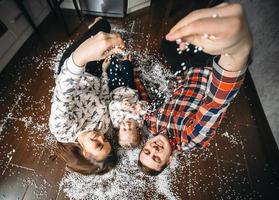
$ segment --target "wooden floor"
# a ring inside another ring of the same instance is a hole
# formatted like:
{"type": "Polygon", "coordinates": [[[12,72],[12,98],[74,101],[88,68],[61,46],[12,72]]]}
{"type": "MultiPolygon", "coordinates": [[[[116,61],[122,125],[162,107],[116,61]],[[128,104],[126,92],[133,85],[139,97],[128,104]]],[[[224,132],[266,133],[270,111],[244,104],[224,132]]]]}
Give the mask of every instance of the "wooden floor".
{"type": "MultiPolygon", "coordinates": [[[[48,119],[50,112],[51,91],[54,85],[54,73],[51,69],[57,54],[61,54],[60,50],[79,34],[85,31],[88,23],[87,19],[73,36],[68,37],[55,16],[50,15],[39,28],[42,36],[32,35],[0,75],[0,199],[68,199],[67,194],[60,185],[60,181],[65,174],[65,164],[59,160],[52,160],[51,153],[51,136],[48,129],[48,119]]],[[[228,110],[227,114],[210,146],[206,149],[195,151],[190,155],[182,158],[181,165],[185,165],[170,188],[175,192],[176,199],[279,199],[279,160],[278,149],[273,139],[250,76],[249,73],[239,94],[228,110]]],[[[118,30],[130,30],[133,34],[133,41],[137,48],[143,52],[147,50],[152,53],[160,56],[160,41],[177,19],[191,10],[203,6],[203,1],[189,1],[187,6],[173,5],[173,9],[168,14],[166,1],[153,1],[152,6],[139,12],[129,15],[124,19],[116,19],[110,20],[112,24],[121,28],[118,30]]],[[[150,191],[146,190],[144,197],[148,199],[165,199],[168,197],[160,196],[154,197],[150,191]]],[[[124,196],[118,199],[128,199],[124,196]]]]}

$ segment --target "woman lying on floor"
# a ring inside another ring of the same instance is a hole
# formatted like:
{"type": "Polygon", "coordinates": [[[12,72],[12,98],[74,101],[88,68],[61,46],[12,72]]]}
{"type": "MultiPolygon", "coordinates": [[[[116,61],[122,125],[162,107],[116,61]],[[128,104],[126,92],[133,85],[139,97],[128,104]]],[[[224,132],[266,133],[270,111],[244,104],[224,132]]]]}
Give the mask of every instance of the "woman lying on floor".
{"type": "Polygon", "coordinates": [[[57,155],[65,161],[68,168],[74,171],[84,174],[101,174],[110,170],[116,164],[116,157],[113,152],[112,147],[105,135],[108,131],[112,123],[113,127],[117,129],[117,141],[119,145],[125,148],[130,147],[136,147],[140,141],[140,129],[143,124],[143,117],[147,107],[146,102],[140,100],[137,92],[133,68],[131,61],[131,55],[126,55],[120,58],[111,55],[123,51],[124,44],[122,40],[118,35],[110,34],[110,25],[105,19],[97,18],[94,23],[90,25],[89,30],[78,39],[66,50],[61,59],[59,67],[53,99],[50,118],[50,129],[58,141],[56,149],[57,155]],[[124,105],[129,101],[129,106],[124,105]],[[121,48],[114,48],[119,45],[121,48]]]}
{"type": "Polygon", "coordinates": [[[119,35],[110,33],[110,24],[101,18],[97,18],[94,23],[85,34],[84,34],[69,47],[65,52],[60,62],[59,74],[56,80],[56,84],[53,97],[49,124],[51,132],[56,137],[57,141],[56,154],[66,162],[67,167],[74,171],[84,174],[102,174],[108,171],[115,166],[117,160],[111,145],[107,138],[104,134],[110,129],[110,119],[107,107],[109,103],[109,88],[107,70],[106,66],[102,68],[102,64],[99,60],[103,59],[113,54],[120,52],[124,47],[124,43],[119,35]]]}

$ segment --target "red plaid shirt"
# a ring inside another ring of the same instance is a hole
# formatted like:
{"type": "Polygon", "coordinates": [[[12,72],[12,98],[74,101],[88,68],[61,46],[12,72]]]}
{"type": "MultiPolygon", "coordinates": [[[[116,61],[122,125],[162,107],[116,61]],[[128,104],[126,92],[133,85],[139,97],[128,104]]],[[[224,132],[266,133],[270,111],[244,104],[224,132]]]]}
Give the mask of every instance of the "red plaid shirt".
{"type": "MultiPolygon", "coordinates": [[[[190,68],[186,73],[186,77],[177,77],[178,87],[174,90],[171,98],[160,108],[146,117],[146,121],[148,124],[149,130],[155,135],[163,131],[167,132],[170,144],[172,145],[173,149],[189,151],[196,147],[207,146],[210,140],[215,133],[221,121],[222,117],[230,103],[237,94],[244,80],[246,68],[238,72],[229,72],[224,70],[216,63],[214,59],[212,68],[190,68]]],[[[142,87],[139,91],[143,92],[142,87]]],[[[146,94],[141,95],[146,97],[146,94]]]]}

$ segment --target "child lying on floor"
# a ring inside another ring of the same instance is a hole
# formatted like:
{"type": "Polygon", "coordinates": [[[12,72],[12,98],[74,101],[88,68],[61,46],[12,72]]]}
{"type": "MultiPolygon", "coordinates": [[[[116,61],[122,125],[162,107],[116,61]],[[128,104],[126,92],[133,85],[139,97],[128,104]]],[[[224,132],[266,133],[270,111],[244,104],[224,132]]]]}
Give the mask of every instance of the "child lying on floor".
{"type": "Polygon", "coordinates": [[[106,59],[103,63],[103,69],[108,68],[109,84],[110,89],[111,101],[109,105],[109,111],[112,123],[114,128],[118,129],[117,137],[119,145],[125,148],[132,147],[137,147],[140,142],[140,131],[143,125],[143,121],[147,110],[147,102],[139,100],[139,95],[135,85],[134,78],[133,66],[131,63],[131,56],[129,55],[124,57],[124,60],[120,60],[115,57],[111,59],[106,59]]]}

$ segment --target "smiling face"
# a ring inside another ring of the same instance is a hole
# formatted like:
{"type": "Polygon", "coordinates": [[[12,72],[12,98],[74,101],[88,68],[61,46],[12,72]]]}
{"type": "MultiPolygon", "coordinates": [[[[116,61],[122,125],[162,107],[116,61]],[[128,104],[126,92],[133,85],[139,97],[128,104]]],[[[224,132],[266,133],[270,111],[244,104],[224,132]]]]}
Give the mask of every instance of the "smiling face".
{"type": "Polygon", "coordinates": [[[90,132],[81,133],[77,139],[81,146],[82,147],[84,156],[89,159],[92,158],[97,161],[101,161],[105,159],[107,157],[111,150],[111,146],[107,139],[104,136],[104,135],[98,132],[94,131],[90,131],[90,132]]]}
{"type": "Polygon", "coordinates": [[[140,162],[145,166],[149,168],[157,171],[161,171],[162,167],[170,163],[171,158],[172,150],[168,140],[166,136],[162,135],[158,135],[148,140],[140,153],[139,158],[140,162]]]}
{"type": "Polygon", "coordinates": [[[140,140],[140,136],[138,124],[134,119],[126,119],[120,124],[119,128],[118,143],[121,145],[119,146],[125,147],[130,146],[135,147],[139,144],[140,140]]]}

